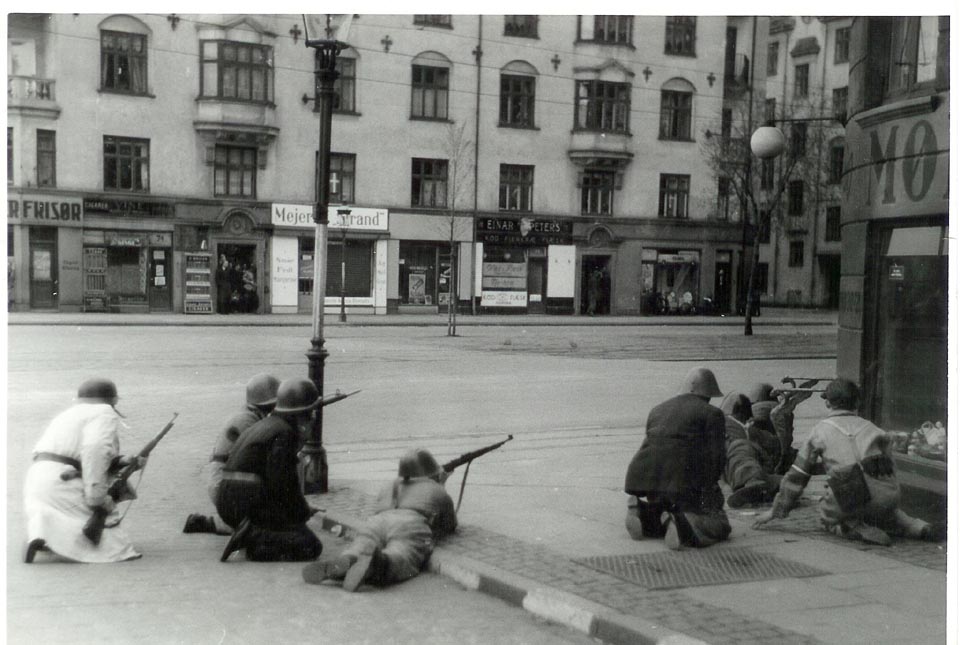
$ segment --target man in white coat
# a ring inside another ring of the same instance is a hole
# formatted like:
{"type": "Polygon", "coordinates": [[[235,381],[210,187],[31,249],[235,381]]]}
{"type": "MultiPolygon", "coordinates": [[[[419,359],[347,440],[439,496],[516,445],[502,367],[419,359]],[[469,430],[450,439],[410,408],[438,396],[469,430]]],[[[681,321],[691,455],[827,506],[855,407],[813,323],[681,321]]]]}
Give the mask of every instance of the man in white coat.
{"type": "Polygon", "coordinates": [[[91,563],[117,562],[141,557],[120,526],[111,526],[118,519],[114,501],[108,493],[111,472],[139,458],[119,456],[119,430],[122,425],[121,416],[115,408],[118,398],[116,386],[111,380],[97,378],[88,380],[80,385],[75,404],[55,417],[33,449],[33,463],[28,470],[24,490],[24,499],[28,538],[25,561],[31,563],[39,551],[49,551],[63,559],[91,563]],[[83,533],[83,527],[97,508],[110,512],[99,544],[94,544],[83,533]]]}

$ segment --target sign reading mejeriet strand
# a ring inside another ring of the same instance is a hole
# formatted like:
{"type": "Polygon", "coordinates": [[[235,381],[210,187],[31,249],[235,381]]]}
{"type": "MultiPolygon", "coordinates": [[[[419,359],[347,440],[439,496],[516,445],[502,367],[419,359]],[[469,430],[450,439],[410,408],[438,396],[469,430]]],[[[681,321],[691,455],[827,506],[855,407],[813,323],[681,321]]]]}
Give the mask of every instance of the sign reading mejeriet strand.
{"type": "MultiPolygon", "coordinates": [[[[335,206],[329,206],[328,211],[328,227],[334,229],[344,228],[351,230],[388,231],[388,210],[371,208],[335,206]],[[342,214],[337,211],[348,211],[342,214]]],[[[273,203],[271,210],[271,222],[276,227],[301,228],[313,228],[315,224],[313,216],[314,209],[313,205],[273,203]]]]}

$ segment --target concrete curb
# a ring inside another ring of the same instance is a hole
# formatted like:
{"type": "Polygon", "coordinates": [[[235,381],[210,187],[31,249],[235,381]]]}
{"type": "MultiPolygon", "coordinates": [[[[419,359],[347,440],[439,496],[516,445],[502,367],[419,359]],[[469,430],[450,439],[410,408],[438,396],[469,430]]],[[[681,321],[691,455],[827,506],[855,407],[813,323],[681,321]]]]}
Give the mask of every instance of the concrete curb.
{"type": "MultiPolygon", "coordinates": [[[[659,626],[642,619],[626,615],[608,607],[560,590],[547,587],[533,580],[462,555],[447,552],[441,543],[434,551],[428,563],[429,571],[449,578],[468,589],[486,594],[523,609],[540,618],[569,628],[613,645],[707,645],[702,641],[659,626]]],[[[352,518],[348,521],[327,514],[319,518],[322,529],[343,537],[353,537],[356,532],[352,518]]]]}
{"type": "Polygon", "coordinates": [[[707,645],[702,641],[656,625],[642,619],[620,613],[610,608],[569,593],[543,586],[535,581],[461,555],[446,552],[440,545],[433,553],[428,564],[429,571],[451,578],[466,588],[484,593],[519,607],[545,620],[559,624],[614,645],[707,645]]]}

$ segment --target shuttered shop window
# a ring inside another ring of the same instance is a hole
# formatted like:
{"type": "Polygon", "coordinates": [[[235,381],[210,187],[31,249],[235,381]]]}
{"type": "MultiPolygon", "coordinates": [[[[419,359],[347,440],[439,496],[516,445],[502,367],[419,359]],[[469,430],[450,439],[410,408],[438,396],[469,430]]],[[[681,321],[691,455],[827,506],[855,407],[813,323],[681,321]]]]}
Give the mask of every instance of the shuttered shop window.
{"type": "MultiPolygon", "coordinates": [[[[345,291],[345,297],[368,297],[372,296],[373,254],[373,243],[369,241],[347,239],[344,256],[346,268],[345,291]]],[[[326,297],[339,297],[341,285],[341,240],[332,239],[328,241],[327,266],[327,276],[326,297]]]]}

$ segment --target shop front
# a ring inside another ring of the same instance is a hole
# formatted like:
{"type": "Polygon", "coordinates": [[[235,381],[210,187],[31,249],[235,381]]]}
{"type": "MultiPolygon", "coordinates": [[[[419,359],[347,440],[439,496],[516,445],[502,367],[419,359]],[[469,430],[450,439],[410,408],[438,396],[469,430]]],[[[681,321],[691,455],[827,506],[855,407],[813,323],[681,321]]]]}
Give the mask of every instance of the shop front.
{"type": "Polygon", "coordinates": [[[477,278],[481,313],[573,313],[575,274],[573,236],[573,225],[571,220],[496,217],[481,217],[476,220],[476,237],[479,249],[477,278]]]}
{"type": "Polygon", "coordinates": [[[644,248],[642,252],[641,275],[642,309],[644,313],[658,313],[675,314],[694,313],[700,307],[700,269],[701,259],[699,250],[666,249],[644,248]]]}
{"type": "Polygon", "coordinates": [[[103,196],[84,198],[83,203],[86,220],[82,236],[83,252],[83,311],[92,312],[143,313],[157,311],[172,311],[175,282],[173,275],[173,220],[175,209],[172,203],[149,201],[119,199],[103,196]]]}
{"type": "Polygon", "coordinates": [[[895,452],[905,511],[931,519],[946,519],[946,429],[948,425],[948,286],[950,102],[945,45],[950,35],[948,18],[867,18],[855,23],[851,48],[868,62],[865,69],[890,61],[878,38],[868,36],[872,29],[919,35],[933,64],[924,69],[926,79],[903,74],[898,94],[877,95],[866,70],[851,71],[850,94],[855,100],[846,133],[845,173],[841,221],[841,258],[838,374],[859,383],[863,394],[860,413],[898,438],[895,452]]]}
{"type": "MultiPolygon", "coordinates": [[[[325,311],[332,313],[339,311],[342,298],[346,313],[386,313],[386,237],[389,232],[389,212],[385,209],[329,207],[327,229],[325,311]]],[[[271,221],[274,228],[270,243],[271,272],[270,309],[273,313],[311,313],[314,281],[315,241],[316,226],[313,219],[313,205],[275,203],[271,209],[271,221]]]]}
{"type": "Polygon", "coordinates": [[[80,311],[82,303],[81,268],[81,240],[84,223],[83,202],[80,197],[48,194],[29,194],[10,192],[7,203],[8,241],[8,310],[43,310],[80,311]]]}

